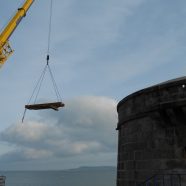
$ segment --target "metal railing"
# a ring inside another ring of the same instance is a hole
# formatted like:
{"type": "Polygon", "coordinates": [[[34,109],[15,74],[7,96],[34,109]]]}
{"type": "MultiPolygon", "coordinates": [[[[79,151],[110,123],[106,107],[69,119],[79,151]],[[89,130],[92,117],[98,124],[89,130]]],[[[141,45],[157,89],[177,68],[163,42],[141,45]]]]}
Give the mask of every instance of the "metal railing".
{"type": "Polygon", "coordinates": [[[137,185],[140,186],[186,186],[186,174],[157,174],[149,178],[143,182],[137,185]]]}

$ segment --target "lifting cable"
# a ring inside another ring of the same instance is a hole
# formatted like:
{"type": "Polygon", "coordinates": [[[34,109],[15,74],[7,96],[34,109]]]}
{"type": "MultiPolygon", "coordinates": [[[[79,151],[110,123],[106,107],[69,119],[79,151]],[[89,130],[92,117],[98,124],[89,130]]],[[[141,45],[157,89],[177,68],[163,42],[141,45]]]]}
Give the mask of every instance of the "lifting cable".
{"type": "MultiPolygon", "coordinates": [[[[48,34],[48,40],[47,51],[46,64],[37,82],[35,87],[27,104],[27,107],[30,104],[33,99],[34,99],[33,103],[36,104],[36,103],[40,90],[41,89],[44,78],[47,71],[48,70],[52,83],[56,96],[58,102],[55,103],[60,103],[60,107],[64,106],[64,103],[63,105],[62,101],[57,85],[55,80],[51,69],[49,64],[50,58],[50,54],[51,36],[52,23],[53,5],[53,0],[51,0],[50,5],[50,12],[48,34]]],[[[23,113],[22,121],[23,123],[26,113],[27,109],[25,105],[24,115],[23,113]]],[[[58,110],[58,108],[54,108],[50,107],[53,108],[51,109],[58,110]]]]}
{"type": "Polygon", "coordinates": [[[50,7],[50,12],[49,23],[49,27],[48,31],[49,29],[48,34],[48,41],[47,56],[47,65],[49,61],[50,50],[51,36],[52,21],[53,9],[53,0],[51,0],[50,7]]]}

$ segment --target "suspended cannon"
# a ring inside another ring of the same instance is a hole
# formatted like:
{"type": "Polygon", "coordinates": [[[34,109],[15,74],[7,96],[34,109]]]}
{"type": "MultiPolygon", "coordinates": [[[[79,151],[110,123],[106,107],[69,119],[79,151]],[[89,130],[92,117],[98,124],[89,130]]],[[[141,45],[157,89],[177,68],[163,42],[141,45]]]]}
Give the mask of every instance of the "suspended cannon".
{"type": "Polygon", "coordinates": [[[48,109],[52,109],[56,111],[58,111],[60,107],[64,107],[66,105],[64,103],[60,102],[53,102],[49,103],[37,104],[29,105],[25,105],[25,109],[34,110],[39,110],[48,109]]]}

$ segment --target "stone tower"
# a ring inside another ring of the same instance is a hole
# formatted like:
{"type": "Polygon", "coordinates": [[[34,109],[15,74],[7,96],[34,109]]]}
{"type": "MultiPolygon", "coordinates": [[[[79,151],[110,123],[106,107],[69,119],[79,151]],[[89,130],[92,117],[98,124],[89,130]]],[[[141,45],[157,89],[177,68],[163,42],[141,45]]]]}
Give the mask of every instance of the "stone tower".
{"type": "Polygon", "coordinates": [[[153,185],[155,180],[160,185],[176,185],[174,184],[185,186],[186,184],[186,108],[186,77],[184,77],[162,83],[136,92],[126,97],[120,101],[117,108],[118,114],[118,123],[117,127],[118,133],[118,155],[117,178],[117,186],[134,186],[145,183],[149,180],[153,180],[150,185],[153,185]]]}

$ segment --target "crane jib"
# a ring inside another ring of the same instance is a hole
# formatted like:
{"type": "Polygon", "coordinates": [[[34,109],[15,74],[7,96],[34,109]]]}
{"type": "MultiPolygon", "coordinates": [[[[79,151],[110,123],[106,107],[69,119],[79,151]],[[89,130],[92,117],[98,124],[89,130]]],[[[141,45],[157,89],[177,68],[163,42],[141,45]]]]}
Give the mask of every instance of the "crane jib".
{"type": "Polygon", "coordinates": [[[12,31],[8,38],[10,38],[14,31],[17,27],[23,18],[25,16],[20,16],[18,20],[16,22],[16,26],[12,31]]]}
{"type": "Polygon", "coordinates": [[[25,17],[28,10],[35,0],[24,0],[24,3],[21,8],[18,8],[18,10],[14,16],[12,18],[7,25],[0,34],[0,65],[5,63],[8,58],[13,52],[10,45],[8,41],[11,36],[21,21],[23,17],[25,17]]]}
{"type": "Polygon", "coordinates": [[[19,18],[16,22],[16,28],[18,26],[22,19],[22,18],[26,16],[26,12],[24,8],[18,8],[18,11],[24,11],[24,15],[19,17],[19,18]]]}
{"type": "Polygon", "coordinates": [[[18,20],[16,22],[16,26],[18,26],[21,21],[23,17],[21,15],[18,20]]]}

